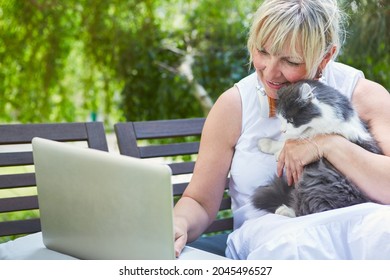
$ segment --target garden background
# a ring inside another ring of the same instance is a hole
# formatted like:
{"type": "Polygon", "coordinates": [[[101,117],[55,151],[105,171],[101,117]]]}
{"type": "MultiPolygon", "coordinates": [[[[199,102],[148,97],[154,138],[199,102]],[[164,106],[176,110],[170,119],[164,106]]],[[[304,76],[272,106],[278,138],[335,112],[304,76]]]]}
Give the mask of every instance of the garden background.
{"type": "MultiPolygon", "coordinates": [[[[255,0],[67,0],[0,0],[0,123],[59,122],[102,120],[109,129],[115,122],[127,120],[143,120],[206,116],[211,106],[221,93],[250,72],[246,42],[248,30],[253,13],[262,1],[255,0]]],[[[367,78],[377,81],[390,90],[390,0],[340,0],[341,5],[348,15],[346,26],[348,32],[345,45],[338,59],[364,71],[367,78]]]]}
{"type": "MultiPolygon", "coordinates": [[[[91,121],[98,120],[104,122],[110,147],[116,143],[112,132],[114,123],[122,121],[205,117],[219,95],[253,70],[248,66],[248,53],[246,49],[247,34],[254,11],[262,1],[256,0],[33,0],[0,0],[0,123],[29,123],[91,121]]],[[[375,80],[390,90],[390,0],[339,0],[348,15],[346,26],[348,32],[345,45],[338,59],[364,71],[367,78],[375,80]]],[[[0,220],[38,217],[39,213],[34,210],[0,215],[0,220]]],[[[18,173],[33,170],[33,166],[24,166],[14,170],[0,168],[0,174],[18,173]]],[[[17,195],[36,195],[36,188],[26,188],[17,195]]],[[[0,191],[0,197],[16,196],[16,190],[5,190],[0,191]]],[[[0,238],[0,243],[11,238],[0,238]]]]}

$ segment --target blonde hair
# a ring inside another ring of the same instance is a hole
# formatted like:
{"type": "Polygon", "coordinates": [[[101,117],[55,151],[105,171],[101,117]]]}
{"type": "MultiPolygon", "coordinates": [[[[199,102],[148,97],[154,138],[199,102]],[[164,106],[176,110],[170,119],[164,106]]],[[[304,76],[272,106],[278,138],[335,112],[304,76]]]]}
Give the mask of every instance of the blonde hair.
{"type": "Polygon", "coordinates": [[[250,55],[250,61],[252,64],[253,52],[263,48],[267,43],[271,43],[270,49],[266,50],[273,54],[279,54],[285,47],[289,48],[294,56],[298,56],[298,49],[302,49],[303,55],[302,59],[306,62],[307,78],[314,78],[317,74],[319,65],[326,54],[335,46],[336,50],[332,59],[336,57],[344,40],[343,15],[339,8],[336,0],[265,0],[256,13],[250,31],[247,45],[250,55]]]}

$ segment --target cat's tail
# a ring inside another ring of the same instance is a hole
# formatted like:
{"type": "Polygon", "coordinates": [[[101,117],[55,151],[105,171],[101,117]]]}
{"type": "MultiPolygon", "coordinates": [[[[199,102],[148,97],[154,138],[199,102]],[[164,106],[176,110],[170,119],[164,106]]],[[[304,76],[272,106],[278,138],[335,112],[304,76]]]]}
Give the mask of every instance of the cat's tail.
{"type": "Polygon", "coordinates": [[[275,213],[276,209],[283,205],[290,206],[290,193],[294,188],[288,185],[285,179],[280,177],[275,176],[275,177],[268,186],[261,186],[256,189],[252,197],[252,203],[255,208],[265,210],[272,213],[275,213]]]}

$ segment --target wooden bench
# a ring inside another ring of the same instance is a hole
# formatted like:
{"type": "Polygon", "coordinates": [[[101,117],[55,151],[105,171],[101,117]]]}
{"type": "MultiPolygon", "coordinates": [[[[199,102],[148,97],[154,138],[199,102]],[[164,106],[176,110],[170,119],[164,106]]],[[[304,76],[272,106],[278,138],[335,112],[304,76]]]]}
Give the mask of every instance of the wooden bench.
{"type": "Polygon", "coordinates": [[[84,142],[87,147],[101,150],[108,151],[108,147],[103,124],[99,122],[84,123],[62,123],[40,124],[20,124],[0,125],[0,205],[0,236],[10,236],[33,233],[41,230],[39,217],[27,219],[23,216],[15,220],[7,220],[5,213],[17,213],[21,211],[39,209],[37,197],[35,194],[24,196],[13,195],[5,197],[1,196],[1,192],[5,190],[13,190],[33,187],[36,185],[33,167],[33,157],[30,145],[32,138],[39,137],[64,142],[84,142]],[[20,173],[21,166],[28,166],[26,173],[20,173]],[[17,167],[18,172],[16,175],[13,170],[8,174],[9,170],[15,167],[17,167]],[[4,169],[8,171],[4,175],[4,169]]]}
{"type": "MultiPolygon", "coordinates": [[[[175,178],[185,175],[191,175],[193,172],[196,158],[199,148],[199,142],[205,119],[203,118],[193,118],[189,119],[163,120],[128,122],[118,123],[114,125],[116,135],[120,154],[139,158],[150,159],[159,159],[168,164],[172,170],[173,178],[173,187],[174,201],[176,202],[183,193],[188,184],[190,176],[186,176],[176,183],[175,178]]],[[[233,228],[233,219],[231,215],[231,200],[227,193],[228,179],[227,177],[226,191],[222,202],[220,206],[220,210],[215,220],[203,234],[209,236],[231,232],[233,228]]]]}
{"type": "MultiPolygon", "coordinates": [[[[42,124],[22,124],[0,125],[0,236],[12,236],[37,232],[41,230],[39,216],[27,218],[23,216],[14,220],[7,220],[1,217],[5,214],[39,209],[37,194],[23,196],[16,195],[9,197],[1,196],[1,191],[6,190],[35,187],[35,175],[33,170],[33,158],[31,148],[31,141],[34,136],[64,142],[85,142],[86,147],[108,151],[108,147],[103,124],[98,122],[92,123],[64,123],[42,124]],[[23,166],[32,167],[26,173],[10,174],[4,174],[4,168],[21,167],[23,166]],[[26,151],[24,146],[27,145],[31,149],[26,151]],[[22,149],[14,148],[22,144],[22,149]]],[[[173,174],[173,187],[174,201],[176,202],[183,193],[188,184],[189,180],[194,168],[196,158],[199,148],[199,141],[205,119],[200,117],[193,119],[167,120],[116,123],[114,127],[119,149],[121,154],[140,158],[161,160],[169,165],[173,174]]],[[[215,220],[204,233],[204,241],[207,237],[210,245],[217,240],[226,240],[226,237],[219,238],[233,230],[233,219],[231,215],[231,200],[226,191],[225,196],[221,204],[219,213],[215,220]]]]}

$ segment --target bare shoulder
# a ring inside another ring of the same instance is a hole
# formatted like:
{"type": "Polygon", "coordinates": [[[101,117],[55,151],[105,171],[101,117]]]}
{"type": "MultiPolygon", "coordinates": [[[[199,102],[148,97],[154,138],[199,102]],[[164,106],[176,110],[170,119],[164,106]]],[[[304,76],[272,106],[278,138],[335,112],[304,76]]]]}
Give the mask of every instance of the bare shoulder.
{"type": "Polygon", "coordinates": [[[369,124],[370,130],[381,146],[386,155],[390,155],[390,126],[388,125],[390,122],[390,94],[383,86],[375,82],[365,79],[360,79],[354,91],[352,100],[361,118],[369,124]]]}
{"type": "Polygon", "coordinates": [[[233,86],[224,92],[217,100],[215,104],[214,109],[218,110],[220,109],[224,110],[226,109],[233,110],[233,112],[231,113],[237,114],[241,114],[241,98],[238,90],[237,87],[233,86]]]}
{"type": "Polygon", "coordinates": [[[229,141],[231,146],[235,145],[236,141],[241,133],[242,109],[241,102],[241,98],[238,90],[235,86],[226,91],[218,98],[210,112],[207,118],[205,125],[205,129],[207,132],[215,135],[215,137],[222,137],[229,141]]]}
{"type": "Polygon", "coordinates": [[[363,119],[367,119],[369,122],[372,117],[376,115],[380,112],[380,114],[387,111],[389,107],[390,103],[390,97],[389,93],[383,86],[378,83],[362,78],[358,82],[354,91],[353,95],[352,100],[356,108],[363,119]]]}

